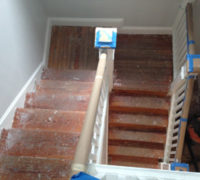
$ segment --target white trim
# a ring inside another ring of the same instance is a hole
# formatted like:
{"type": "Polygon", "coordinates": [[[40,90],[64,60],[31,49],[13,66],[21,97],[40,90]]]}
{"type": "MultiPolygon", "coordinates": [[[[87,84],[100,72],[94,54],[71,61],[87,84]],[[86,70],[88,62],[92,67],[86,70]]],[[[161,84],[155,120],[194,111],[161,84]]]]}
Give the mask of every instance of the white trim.
{"type": "Polygon", "coordinates": [[[5,129],[13,127],[12,126],[12,124],[16,108],[24,107],[25,97],[26,99],[26,93],[33,90],[35,86],[35,81],[39,80],[43,69],[44,63],[45,62],[41,62],[40,64],[29,79],[14,99],[3,115],[0,120],[0,129],[5,128],[5,129]]]}
{"type": "Polygon", "coordinates": [[[142,27],[134,26],[124,26],[124,19],[120,18],[85,18],[61,17],[50,17],[48,20],[50,25],[53,26],[53,25],[64,26],[96,26],[94,27],[99,26],[117,27],[118,29],[118,33],[121,34],[171,34],[172,32],[172,27],[156,27],[140,26],[142,27]]]}
{"type": "Polygon", "coordinates": [[[93,164],[89,164],[87,172],[91,175],[92,175],[100,179],[113,179],[117,180],[124,179],[122,180],[138,179],[153,180],[151,179],[168,180],[198,180],[200,176],[200,174],[199,173],[189,172],[178,171],[162,170],[157,169],[139,168],[131,167],[119,166],[107,165],[93,164]]]}
{"type": "Polygon", "coordinates": [[[64,17],[51,17],[49,18],[52,24],[52,25],[67,26],[103,26],[118,27],[122,26],[124,21],[122,18],[82,18],[64,17]]]}
{"type": "Polygon", "coordinates": [[[99,139],[97,154],[97,158],[96,163],[98,164],[102,164],[105,156],[103,153],[105,152],[104,146],[105,142],[104,143],[105,137],[107,133],[105,133],[106,131],[106,121],[108,120],[107,117],[107,113],[109,94],[109,90],[107,86],[105,89],[105,98],[104,100],[102,112],[101,123],[99,139]]]}
{"type": "Polygon", "coordinates": [[[143,26],[145,27],[128,26],[125,26],[118,29],[118,31],[119,34],[172,34],[172,27],[147,27],[143,26]]]}

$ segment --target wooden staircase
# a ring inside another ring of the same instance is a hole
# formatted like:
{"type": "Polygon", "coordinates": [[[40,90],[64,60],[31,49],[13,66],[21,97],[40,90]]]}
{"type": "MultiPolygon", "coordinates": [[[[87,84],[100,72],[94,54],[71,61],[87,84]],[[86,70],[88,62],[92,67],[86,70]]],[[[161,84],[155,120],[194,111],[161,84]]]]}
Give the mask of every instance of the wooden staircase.
{"type": "Polygon", "coordinates": [[[29,180],[36,179],[64,179],[68,178],[77,143],[79,138],[92,87],[95,74],[95,71],[86,71],[76,70],[58,71],[47,69],[42,74],[41,81],[37,83],[35,91],[27,94],[24,108],[18,108],[16,111],[12,127],[11,129],[5,129],[1,131],[0,148],[0,179],[6,180],[11,179],[29,180]]]}
{"type": "MultiPolygon", "coordinates": [[[[13,122],[12,129],[2,129],[0,143],[0,179],[4,180],[13,179],[27,180],[44,179],[64,179],[68,178],[76,147],[82,127],[95,75],[95,71],[91,70],[65,70],[66,68],[79,69],[96,69],[98,56],[98,52],[93,49],[94,38],[94,28],[68,27],[60,27],[54,26],[52,32],[52,39],[50,48],[49,65],[50,69],[44,70],[41,79],[36,85],[35,91],[27,94],[24,108],[17,108],[13,122]]],[[[114,87],[110,97],[109,126],[109,164],[126,166],[158,168],[158,163],[163,157],[163,152],[165,140],[169,106],[169,98],[167,94],[172,77],[172,67],[171,36],[159,35],[119,35],[118,38],[115,61],[115,74],[114,87]]]]}
{"type": "Polygon", "coordinates": [[[109,146],[108,150],[109,160],[109,164],[116,165],[140,167],[153,168],[159,168],[159,163],[162,159],[164,155],[164,147],[166,139],[166,130],[168,122],[169,98],[167,95],[168,90],[172,77],[172,66],[171,37],[162,35],[158,36],[154,35],[120,35],[118,39],[118,47],[116,51],[115,70],[115,76],[114,87],[110,97],[109,128],[109,146]]]}

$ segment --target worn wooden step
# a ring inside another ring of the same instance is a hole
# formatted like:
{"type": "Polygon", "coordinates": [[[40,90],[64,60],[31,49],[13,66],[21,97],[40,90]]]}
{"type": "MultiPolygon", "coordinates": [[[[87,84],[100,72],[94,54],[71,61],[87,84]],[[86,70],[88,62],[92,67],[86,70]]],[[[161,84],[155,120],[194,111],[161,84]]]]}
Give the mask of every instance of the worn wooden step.
{"type": "Polygon", "coordinates": [[[167,69],[163,70],[159,70],[159,68],[152,68],[148,69],[150,68],[145,69],[140,67],[129,65],[129,66],[127,69],[125,65],[123,68],[123,65],[118,68],[116,69],[115,70],[116,73],[121,75],[125,75],[129,74],[130,76],[132,75],[136,76],[134,75],[140,76],[138,75],[145,76],[149,76],[146,78],[155,78],[159,80],[160,79],[164,79],[162,80],[168,79],[168,77],[172,78],[172,74],[171,71],[165,70],[167,69]]]}
{"type": "Polygon", "coordinates": [[[47,178],[45,179],[51,178],[47,176],[49,175],[42,175],[39,173],[17,173],[1,174],[0,172],[0,179],[3,180],[35,180],[43,178],[43,179],[47,178]]]}
{"type": "Polygon", "coordinates": [[[124,161],[124,160],[122,161],[109,159],[108,164],[112,165],[121,166],[135,167],[142,168],[148,168],[155,169],[159,169],[159,164],[157,163],[153,164],[149,163],[138,162],[124,161]]]}
{"type": "Polygon", "coordinates": [[[3,130],[1,136],[1,144],[0,149],[1,153],[6,154],[4,155],[23,156],[39,157],[58,158],[72,160],[75,152],[74,153],[79,138],[79,134],[75,133],[65,133],[36,130],[11,129],[9,130],[3,130]]]}
{"type": "Polygon", "coordinates": [[[140,73],[134,72],[137,74],[131,73],[125,72],[127,73],[121,72],[123,73],[117,73],[117,75],[115,79],[120,80],[124,83],[123,81],[127,81],[131,82],[132,80],[133,84],[138,83],[139,83],[141,86],[143,82],[144,82],[148,84],[156,84],[165,85],[169,85],[170,81],[171,83],[172,77],[173,76],[158,77],[157,74],[150,73],[148,74],[145,73],[145,76],[144,73],[140,73]],[[146,76],[148,77],[145,77],[146,76]]]}
{"type": "Polygon", "coordinates": [[[18,173],[2,174],[0,172],[0,179],[3,180],[35,180],[41,178],[39,179],[44,178],[42,179],[47,178],[45,179],[49,178],[48,175],[42,175],[39,173],[18,173]]]}
{"type": "Polygon", "coordinates": [[[150,148],[133,147],[119,146],[109,146],[108,151],[109,159],[111,158],[112,160],[125,161],[137,162],[150,163],[157,163],[162,159],[164,155],[164,151],[159,149],[155,149],[153,150],[150,148]]]}
{"type": "Polygon", "coordinates": [[[157,49],[172,49],[172,37],[168,35],[136,35],[120,34],[117,39],[118,43],[118,44],[117,48],[122,49],[120,48],[139,49],[152,49],[156,50],[157,49]]]}
{"type": "Polygon", "coordinates": [[[138,85],[143,86],[144,82],[146,84],[152,85],[150,84],[157,84],[162,86],[163,85],[169,85],[172,79],[172,76],[166,75],[168,76],[159,76],[155,73],[156,74],[151,73],[147,74],[148,73],[142,73],[144,72],[138,73],[133,71],[129,73],[124,71],[125,72],[121,71],[123,72],[116,72],[115,75],[114,82],[117,81],[121,81],[119,82],[124,83],[129,82],[135,84],[140,84],[138,85]]]}
{"type": "Polygon", "coordinates": [[[126,95],[112,94],[110,100],[110,110],[114,111],[129,112],[133,112],[144,113],[153,114],[168,115],[169,101],[167,98],[154,97],[150,96],[134,96],[126,95]]]}
{"type": "Polygon", "coordinates": [[[158,116],[150,115],[136,114],[120,113],[114,112],[110,112],[109,119],[109,128],[117,128],[131,130],[149,131],[158,132],[166,132],[166,128],[168,123],[168,117],[166,116],[158,116]]]}
{"type": "Polygon", "coordinates": [[[127,146],[142,147],[157,148],[162,149],[164,148],[164,144],[166,139],[166,135],[162,133],[150,132],[144,132],[129,130],[114,129],[110,129],[109,132],[109,145],[116,145],[127,146]]]}
{"type": "Polygon", "coordinates": [[[28,180],[45,179],[43,180],[50,179],[67,179],[70,175],[70,173],[72,161],[71,161],[64,159],[47,158],[37,157],[17,156],[9,156],[1,154],[0,157],[0,177],[2,177],[6,180],[15,180],[13,179],[22,180],[28,180]]]}
{"type": "Polygon", "coordinates": [[[66,90],[58,88],[37,88],[36,91],[37,94],[62,94],[64,96],[68,94],[69,94],[72,96],[80,95],[78,96],[85,95],[91,94],[92,89],[91,88],[86,90],[87,89],[81,90],[77,88],[77,89],[73,91],[73,90],[69,88],[70,89],[66,90]]]}
{"type": "Polygon", "coordinates": [[[85,111],[87,108],[89,100],[90,94],[91,93],[81,93],[83,94],[77,93],[64,93],[66,92],[61,93],[60,91],[54,92],[49,92],[48,90],[46,91],[41,91],[33,93],[29,93],[26,95],[25,108],[31,108],[50,109],[58,110],[71,111],[85,111]]]}
{"type": "MultiPolygon", "coordinates": [[[[142,50],[139,48],[132,49],[130,52],[130,49],[126,48],[117,48],[116,50],[116,54],[121,54],[126,55],[128,52],[128,55],[137,54],[135,55],[141,56],[141,57],[146,55],[151,56],[158,56],[160,55],[170,57],[172,54],[172,50],[170,49],[149,49],[143,48],[142,50]]],[[[129,58],[131,59],[133,58],[130,58],[130,55],[129,58]]]]}
{"type": "Polygon", "coordinates": [[[133,50],[133,48],[130,52],[130,49],[123,49],[125,50],[116,49],[115,59],[117,60],[128,59],[152,59],[157,60],[168,61],[172,60],[172,51],[170,50],[136,50],[138,49],[133,50]]]}
{"type": "Polygon", "coordinates": [[[54,80],[71,81],[78,81],[89,82],[93,82],[95,77],[96,71],[88,70],[68,70],[58,71],[51,69],[45,69],[42,74],[42,75],[41,79],[46,80],[54,80]]]}
{"type": "Polygon", "coordinates": [[[40,109],[36,109],[18,108],[15,113],[14,120],[12,127],[14,128],[29,129],[36,129],[53,131],[60,132],[65,132],[80,133],[81,131],[85,115],[85,112],[77,111],[62,111],[56,110],[40,109]]]}
{"type": "Polygon", "coordinates": [[[172,61],[161,61],[149,59],[142,59],[144,60],[138,59],[130,59],[120,60],[120,59],[115,61],[115,69],[119,69],[122,68],[122,69],[126,67],[128,69],[135,68],[147,70],[151,71],[151,69],[156,69],[162,72],[168,71],[172,73],[172,69],[171,69],[173,66],[172,61]],[[166,68],[163,68],[164,67],[166,68]]]}
{"type": "Polygon", "coordinates": [[[116,72],[116,77],[117,79],[132,81],[137,81],[138,83],[138,80],[142,81],[146,81],[145,82],[150,84],[153,83],[165,84],[170,82],[172,78],[172,75],[165,75],[159,76],[158,73],[149,73],[141,72],[137,72],[133,70],[133,71],[130,72],[126,71],[122,71],[116,72]]]}
{"type": "Polygon", "coordinates": [[[148,81],[141,81],[137,80],[137,81],[126,80],[116,79],[114,82],[114,87],[113,92],[119,92],[131,94],[143,95],[147,95],[158,96],[163,97],[167,95],[169,87],[169,83],[161,84],[159,84],[158,82],[150,83],[146,82],[148,81]]]}
{"type": "Polygon", "coordinates": [[[164,88],[159,91],[156,86],[152,86],[151,85],[151,89],[149,89],[150,86],[145,88],[140,86],[137,87],[133,86],[132,87],[129,85],[125,86],[125,85],[114,84],[114,87],[112,91],[113,94],[123,94],[134,95],[138,95],[143,96],[141,95],[147,96],[164,97],[168,96],[168,92],[166,88],[165,90],[164,88]]]}
{"type": "Polygon", "coordinates": [[[93,83],[91,82],[85,82],[69,81],[52,80],[39,80],[41,81],[37,82],[36,87],[37,90],[45,89],[52,90],[58,90],[68,92],[75,92],[84,93],[91,92],[92,86],[93,88],[93,83]]]}

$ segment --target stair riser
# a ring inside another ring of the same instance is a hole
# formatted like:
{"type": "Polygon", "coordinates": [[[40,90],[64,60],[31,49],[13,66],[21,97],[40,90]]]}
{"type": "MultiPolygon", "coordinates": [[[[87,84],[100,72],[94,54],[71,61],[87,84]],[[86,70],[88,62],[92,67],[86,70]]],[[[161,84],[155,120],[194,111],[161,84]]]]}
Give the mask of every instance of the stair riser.
{"type": "Polygon", "coordinates": [[[147,115],[163,115],[167,116],[168,114],[168,110],[158,109],[144,108],[128,107],[120,106],[122,107],[118,106],[111,106],[110,109],[110,111],[115,112],[131,113],[139,113],[147,115]]]}
{"type": "Polygon", "coordinates": [[[115,128],[117,128],[125,130],[133,130],[145,132],[159,132],[166,133],[166,127],[151,126],[147,125],[141,125],[127,124],[113,123],[109,123],[109,127],[110,129],[115,128]]]}
{"type": "Polygon", "coordinates": [[[168,93],[166,90],[166,92],[162,91],[164,92],[158,91],[159,92],[154,91],[150,91],[136,90],[132,89],[134,90],[129,89],[131,90],[119,88],[116,86],[114,86],[114,88],[112,92],[113,96],[114,94],[119,95],[134,95],[145,96],[158,97],[162,97],[166,98],[166,97],[168,93]]]}
{"type": "Polygon", "coordinates": [[[113,145],[128,146],[142,147],[144,148],[161,149],[161,151],[164,147],[164,144],[152,142],[138,141],[127,140],[115,139],[114,140],[110,139],[109,140],[109,145],[113,145]]]}
{"type": "Polygon", "coordinates": [[[113,155],[109,154],[109,160],[119,161],[134,162],[145,163],[149,164],[147,163],[153,164],[157,164],[159,161],[159,159],[155,158],[151,158],[141,157],[131,156],[117,155],[113,155]]]}

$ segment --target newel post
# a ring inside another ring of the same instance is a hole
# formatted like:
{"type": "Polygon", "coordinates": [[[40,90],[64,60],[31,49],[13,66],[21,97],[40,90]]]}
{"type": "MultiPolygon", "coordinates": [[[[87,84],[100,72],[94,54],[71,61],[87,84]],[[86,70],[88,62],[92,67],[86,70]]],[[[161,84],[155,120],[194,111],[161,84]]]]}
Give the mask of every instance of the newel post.
{"type": "Polygon", "coordinates": [[[113,87],[113,82],[114,64],[114,60],[115,50],[117,42],[117,28],[98,28],[100,27],[96,28],[95,39],[95,48],[99,48],[99,58],[103,52],[107,54],[107,67],[106,65],[107,71],[107,76],[109,83],[109,91],[111,91],[113,87]]]}

